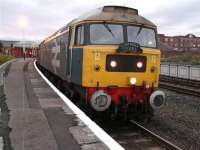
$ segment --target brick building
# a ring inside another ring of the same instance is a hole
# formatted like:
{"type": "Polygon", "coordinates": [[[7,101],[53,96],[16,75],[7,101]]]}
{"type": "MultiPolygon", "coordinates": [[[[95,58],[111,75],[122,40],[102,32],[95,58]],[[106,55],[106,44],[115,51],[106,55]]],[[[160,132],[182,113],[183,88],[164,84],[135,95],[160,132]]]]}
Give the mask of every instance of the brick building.
{"type": "Polygon", "coordinates": [[[188,34],[185,36],[167,36],[164,34],[159,34],[158,38],[159,38],[160,43],[165,44],[172,48],[172,50],[181,51],[200,51],[200,37],[198,37],[193,34],[188,34]]]}

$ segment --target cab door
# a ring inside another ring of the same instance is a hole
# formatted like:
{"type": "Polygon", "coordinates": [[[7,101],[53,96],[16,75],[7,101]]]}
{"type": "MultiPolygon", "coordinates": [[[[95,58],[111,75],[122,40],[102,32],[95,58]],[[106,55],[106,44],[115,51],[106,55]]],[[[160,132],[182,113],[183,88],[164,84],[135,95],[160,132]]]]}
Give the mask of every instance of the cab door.
{"type": "Polygon", "coordinates": [[[74,32],[74,28],[73,27],[69,27],[69,36],[68,40],[67,55],[67,67],[66,65],[67,69],[67,73],[66,71],[67,77],[67,81],[70,82],[71,80],[71,72],[72,60],[72,56],[73,42],[74,32]]]}

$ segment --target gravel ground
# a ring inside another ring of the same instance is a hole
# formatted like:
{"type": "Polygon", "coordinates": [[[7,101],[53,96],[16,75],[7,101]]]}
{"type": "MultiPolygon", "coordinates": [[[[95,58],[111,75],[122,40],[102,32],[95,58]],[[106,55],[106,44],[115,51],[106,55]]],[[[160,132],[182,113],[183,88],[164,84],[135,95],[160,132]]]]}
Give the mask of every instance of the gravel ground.
{"type": "Polygon", "coordinates": [[[200,150],[200,98],[198,97],[194,97],[176,93],[174,92],[162,89],[166,94],[167,100],[166,106],[159,110],[155,110],[155,115],[149,123],[145,125],[144,126],[173,143],[181,148],[185,150],[200,150]]]}

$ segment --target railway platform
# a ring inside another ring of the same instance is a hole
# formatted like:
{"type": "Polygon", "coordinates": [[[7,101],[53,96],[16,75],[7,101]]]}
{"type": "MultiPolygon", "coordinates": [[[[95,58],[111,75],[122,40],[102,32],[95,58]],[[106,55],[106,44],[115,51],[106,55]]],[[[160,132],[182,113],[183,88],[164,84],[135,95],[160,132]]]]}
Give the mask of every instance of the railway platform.
{"type": "Polygon", "coordinates": [[[4,81],[4,87],[1,91],[1,108],[0,121],[4,123],[4,127],[1,127],[1,133],[0,146],[10,149],[21,150],[77,150],[84,149],[82,150],[98,149],[102,150],[109,149],[106,144],[93,133],[88,126],[83,123],[77,116],[62,100],[43,79],[39,74],[35,68],[33,59],[16,59],[7,66],[5,70],[6,73],[4,81]]]}

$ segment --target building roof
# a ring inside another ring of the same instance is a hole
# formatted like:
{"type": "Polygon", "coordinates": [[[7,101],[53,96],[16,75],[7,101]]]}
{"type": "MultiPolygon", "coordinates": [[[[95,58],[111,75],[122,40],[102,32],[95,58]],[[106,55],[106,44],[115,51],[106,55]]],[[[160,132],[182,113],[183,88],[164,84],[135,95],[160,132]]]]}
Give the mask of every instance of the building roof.
{"type": "Polygon", "coordinates": [[[9,48],[13,46],[15,42],[16,43],[18,41],[10,41],[4,40],[0,40],[0,43],[2,43],[2,46],[6,48],[9,48]]]}
{"type": "Polygon", "coordinates": [[[34,48],[38,47],[38,43],[37,42],[29,41],[12,41],[0,40],[0,44],[1,42],[4,48],[17,47],[21,47],[25,46],[27,48],[34,48]]]}
{"type": "Polygon", "coordinates": [[[200,38],[200,37],[197,37],[196,35],[189,33],[191,34],[183,35],[178,35],[170,36],[163,34],[157,34],[161,37],[167,37],[174,38],[179,37],[192,38],[200,38]]]}
{"type": "Polygon", "coordinates": [[[30,48],[34,48],[38,47],[38,43],[37,42],[29,41],[20,41],[16,42],[13,46],[14,47],[23,47],[30,48]]]}

